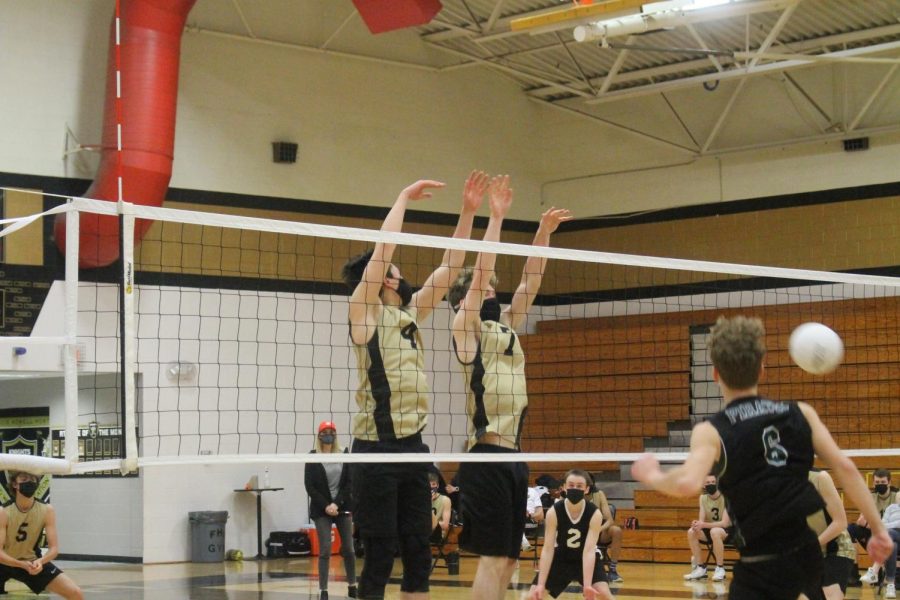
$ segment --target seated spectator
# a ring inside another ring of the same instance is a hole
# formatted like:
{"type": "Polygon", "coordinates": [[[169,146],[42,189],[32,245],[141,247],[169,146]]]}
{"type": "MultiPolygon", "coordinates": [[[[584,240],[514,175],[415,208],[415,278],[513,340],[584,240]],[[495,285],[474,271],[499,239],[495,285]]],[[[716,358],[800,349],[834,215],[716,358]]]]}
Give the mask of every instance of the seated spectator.
{"type": "MultiPolygon", "coordinates": [[[[897,491],[896,487],[891,486],[891,472],[887,469],[879,468],[874,471],[873,480],[874,488],[872,496],[878,510],[883,515],[887,507],[894,502],[897,491]]],[[[848,531],[852,539],[865,549],[871,536],[871,532],[864,516],[861,514],[855,523],[848,526],[848,531]]],[[[878,570],[873,565],[859,580],[864,583],[873,583],[877,581],[878,570]]]]}
{"type": "Polygon", "coordinates": [[[559,497],[559,490],[561,483],[551,476],[547,474],[543,474],[538,477],[535,480],[536,487],[546,490],[547,491],[541,495],[541,500],[544,511],[550,508],[559,497]]]}
{"type": "Polygon", "coordinates": [[[811,470],[808,477],[825,502],[825,510],[816,512],[807,518],[809,526],[817,535],[824,552],[824,569],[820,592],[816,590],[808,590],[800,597],[804,600],[811,598],[822,598],[822,592],[826,600],[844,600],[848,579],[851,575],[856,553],[853,543],[847,531],[847,519],[842,500],[830,475],[823,471],[811,470]]]}
{"type": "Polygon", "coordinates": [[[598,543],[608,547],[609,571],[609,583],[620,583],[624,581],[616,569],[622,545],[623,529],[615,523],[615,517],[604,492],[598,488],[592,478],[589,484],[592,492],[587,499],[600,509],[603,520],[598,543]]]}
{"type": "Polygon", "coordinates": [[[708,475],[705,480],[704,493],[699,498],[699,512],[698,519],[693,521],[687,533],[689,543],[692,553],[692,567],[690,572],[683,577],[690,581],[707,578],[707,567],[701,548],[700,539],[702,537],[713,546],[713,554],[716,562],[716,566],[713,577],[713,581],[723,581],[726,576],[724,565],[724,544],[730,541],[733,530],[729,516],[726,510],[724,497],[718,488],[716,475],[708,475]]]}
{"type": "Polygon", "coordinates": [[[885,581],[886,585],[884,598],[889,599],[896,598],[896,587],[895,583],[896,573],[896,565],[898,553],[898,544],[900,544],[900,502],[900,498],[895,498],[895,502],[887,506],[883,512],[882,519],[893,542],[892,550],[885,564],[875,563],[869,568],[867,575],[874,575],[869,581],[865,576],[860,581],[876,584],[879,570],[883,567],[885,571],[885,581]]]}
{"type": "Polygon", "coordinates": [[[433,530],[431,540],[434,543],[440,544],[446,537],[449,530],[451,520],[452,508],[450,499],[446,496],[440,493],[440,480],[437,474],[433,472],[429,472],[429,480],[431,492],[432,514],[432,528],[433,530]]]}
{"type": "MultiPolygon", "coordinates": [[[[529,487],[526,508],[526,530],[535,527],[544,520],[544,508],[541,499],[543,495],[548,493],[547,489],[541,486],[529,487]]],[[[523,532],[521,548],[525,551],[531,550],[532,546],[523,532]]]]}

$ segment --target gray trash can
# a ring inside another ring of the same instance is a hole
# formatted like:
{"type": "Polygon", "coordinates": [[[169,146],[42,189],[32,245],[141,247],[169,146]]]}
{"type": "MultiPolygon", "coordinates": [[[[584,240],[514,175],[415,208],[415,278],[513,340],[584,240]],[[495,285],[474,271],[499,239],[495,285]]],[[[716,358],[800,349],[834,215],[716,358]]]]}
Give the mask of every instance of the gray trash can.
{"type": "Polygon", "coordinates": [[[228,516],[228,511],[200,511],[196,512],[189,512],[189,519],[191,526],[191,561],[200,563],[219,562],[224,561],[225,547],[225,526],[228,516]]]}

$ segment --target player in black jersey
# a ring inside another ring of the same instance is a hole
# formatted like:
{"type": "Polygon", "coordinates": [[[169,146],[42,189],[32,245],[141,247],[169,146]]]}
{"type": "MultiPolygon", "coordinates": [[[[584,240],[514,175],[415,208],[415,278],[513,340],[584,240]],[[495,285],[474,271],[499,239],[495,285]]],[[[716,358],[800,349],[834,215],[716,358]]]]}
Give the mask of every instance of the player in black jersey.
{"type": "Polygon", "coordinates": [[[582,470],[572,469],[566,474],[565,481],[566,498],[558,501],[547,511],[545,523],[545,541],[541,554],[539,568],[529,594],[529,600],[542,600],[545,589],[554,599],[563,592],[572,581],[582,582],[585,600],[597,598],[613,600],[603,567],[597,560],[596,547],[602,523],[602,515],[597,507],[584,499],[589,490],[589,475],[582,470]]]}
{"type": "Polygon", "coordinates": [[[807,404],[767,400],[758,395],[757,385],[764,368],[764,327],[759,319],[742,317],[720,318],[712,329],[709,346],[716,379],[727,406],[709,420],[693,427],[689,455],[683,465],[663,473],[654,455],[644,455],[631,467],[635,478],[665,493],[677,496],[696,496],[708,472],[717,474],[735,530],[735,542],[741,553],[729,591],[729,600],[796,599],[803,589],[815,589],[823,574],[822,555],[816,534],[807,526],[807,517],[821,511],[825,505],[807,477],[815,455],[822,459],[834,474],[853,503],[858,506],[871,525],[873,534],[867,549],[875,561],[887,556],[892,544],[864,482],[852,461],[844,455],[813,408],[807,404]]]}

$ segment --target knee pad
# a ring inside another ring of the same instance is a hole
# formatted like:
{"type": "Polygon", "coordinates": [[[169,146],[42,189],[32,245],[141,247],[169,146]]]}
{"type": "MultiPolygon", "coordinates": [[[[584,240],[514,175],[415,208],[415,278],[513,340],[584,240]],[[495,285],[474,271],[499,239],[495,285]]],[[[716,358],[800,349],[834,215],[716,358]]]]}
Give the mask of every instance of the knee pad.
{"type": "Polygon", "coordinates": [[[431,554],[429,541],[427,535],[407,535],[401,536],[400,543],[401,556],[404,569],[401,591],[409,593],[423,593],[429,591],[429,580],[431,568],[431,554]]]}

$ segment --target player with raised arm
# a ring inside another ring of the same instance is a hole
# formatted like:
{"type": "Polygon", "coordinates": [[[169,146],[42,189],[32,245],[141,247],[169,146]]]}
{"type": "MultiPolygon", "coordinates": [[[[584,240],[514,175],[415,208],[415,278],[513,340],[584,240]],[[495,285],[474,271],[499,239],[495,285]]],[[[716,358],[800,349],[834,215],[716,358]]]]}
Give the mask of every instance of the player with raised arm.
{"type": "MultiPolygon", "coordinates": [[[[396,244],[378,242],[372,251],[352,259],[343,267],[343,279],[352,290],[349,302],[350,335],[356,355],[359,377],[356,400],[359,409],[352,422],[352,453],[390,453],[429,452],[420,435],[427,422],[429,389],[424,368],[424,354],[418,326],[441,302],[464,261],[464,251],[445,250],[441,264],[415,293],[403,278],[398,267],[391,263],[396,244]]],[[[427,598],[431,559],[429,541],[431,518],[427,461],[423,463],[359,464],[352,470],[352,484],[355,507],[355,519],[365,551],[365,560],[358,587],[359,598],[383,598],[398,546],[404,569],[401,587],[401,598],[427,598]]],[[[401,192],[380,229],[384,232],[401,232],[408,203],[431,198],[431,190],[443,187],[443,183],[422,179],[401,192]]],[[[469,239],[475,212],[480,206],[488,179],[484,173],[472,172],[466,183],[461,213],[453,238],[469,239]]]]}
{"type": "Polygon", "coordinates": [[[863,480],[853,462],[843,454],[813,408],[803,402],[772,401],[758,396],[758,382],[764,370],[764,329],[760,319],[739,317],[719,318],[711,333],[709,348],[714,369],[713,375],[724,396],[725,408],[705,422],[697,424],[692,431],[689,454],[684,464],[663,473],[655,456],[647,453],[636,461],[631,470],[636,479],[670,495],[686,497],[697,494],[708,472],[717,473],[719,485],[728,502],[728,511],[735,529],[735,543],[741,554],[729,591],[729,600],[796,599],[803,589],[812,590],[821,584],[823,561],[818,537],[808,526],[807,517],[823,510],[825,504],[807,477],[816,454],[833,471],[846,493],[866,517],[874,532],[867,548],[874,561],[885,559],[892,544],[863,480]]]}
{"type": "Polygon", "coordinates": [[[34,498],[39,479],[34,475],[24,472],[14,472],[9,475],[10,488],[15,500],[0,511],[0,576],[24,582],[36,595],[46,590],[70,600],[82,600],[83,593],[73,580],[51,562],[59,553],[55,511],[51,505],[42,503],[34,498]],[[46,533],[48,549],[39,559],[35,552],[35,546],[42,531],[46,533]]]}
{"type": "MultiPolygon", "coordinates": [[[[453,322],[453,342],[457,358],[462,363],[466,378],[467,400],[466,407],[469,418],[469,451],[475,453],[510,453],[511,462],[496,463],[461,463],[458,474],[461,493],[461,512],[464,525],[459,546],[480,556],[473,586],[473,598],[480,600],[498,600],[503,597],[518,559],[525,522],[528,481],[528,465],[514,460],[528,401],[524,369],[524,355],[516,333],[523,324],[540,287],[547,259],[528,257],[521,280],[509,307],[502,309],[496,297],[494,271],[496,254],[480,252],[473,269],[462,271],[450,291],[449,302],[458,311],[453,322]]],[[[508,176],[493,178],[488,191],[491,213],[484,241],[498,241],[503,221],[511,205],[513,195],[508,176]]],[[[551,235],[561,222],[571,218],[568,210],[551,208],[543,214],[532,245],[547,246],[551,235]]]]}

